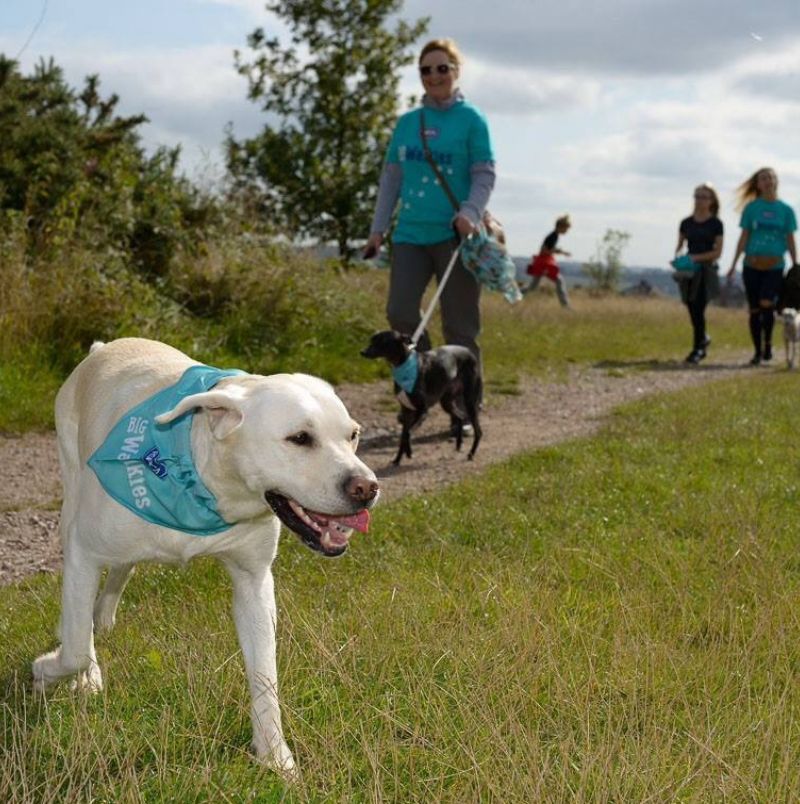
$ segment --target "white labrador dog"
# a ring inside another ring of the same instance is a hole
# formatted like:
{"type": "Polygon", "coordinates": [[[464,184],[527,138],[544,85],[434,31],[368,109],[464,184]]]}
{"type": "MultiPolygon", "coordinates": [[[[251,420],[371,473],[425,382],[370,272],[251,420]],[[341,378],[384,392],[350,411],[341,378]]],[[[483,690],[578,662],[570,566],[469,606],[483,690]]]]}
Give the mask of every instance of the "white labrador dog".
{"type": "Polygon", "coordinates": [[[137,406],[187,377],[207,370],[171,346],[143,339],[129,338],[96,345],[66,381],[56,399],[56,422],[64,490],[61,526],[64,560],[60,647],[34,660],[34,683],[39,690],[62,677],[77,674],[77,684],[95,691],[103,686],[93,641],[93,631],[112,628],[119,599],[137,561],[186,561],[197,555],[215,555],[225,564],[233,580],[235,621],[250,686],[254,749],[260,760],[291,776],[295,762],[283,736],[278,702],[275,637],[276,612],[271,565],[277,550],[280,520],[311,548],[331,557],[345,552],[353,528],[365,531],[379,492],[375,474],[356,456],[359,428],[329,384],[303,374],[253,375],[241,373],[214,379],[209,390],[186,394],[172,407],[160,411],[157,397],[151,423],[137,406]],[[162,437],[181,424],[194,466],[171,454],[162,437]],[[96,600],[102,568],[109,567],[106,584],[96,600]],[[100,481],[101,464],[108,456],[109,476],[100,481]],[[164,497],[161,489],[177,483],[164,497]]]}
{"type": "Polygon", "coordinates": [[[787,365],[789,369],[794,369],[797,357],[798,342],[800,339],[800,312],[793,308],[784,308],[781,314],[783,321],[787,365]]]}

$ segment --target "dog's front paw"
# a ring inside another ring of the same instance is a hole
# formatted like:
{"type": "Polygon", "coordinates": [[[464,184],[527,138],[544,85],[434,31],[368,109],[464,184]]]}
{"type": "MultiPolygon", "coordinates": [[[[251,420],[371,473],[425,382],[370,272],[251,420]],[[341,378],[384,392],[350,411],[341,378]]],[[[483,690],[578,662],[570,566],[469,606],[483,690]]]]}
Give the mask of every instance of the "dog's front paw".
{"type": "Polygon", "coordinates": [[[101,670],[94,660],[84,669],[79,670],[75,665],[65,665],[62,655],[62,649],[60,648],[39,657],[33,662],[32,668],[34,689],[38,692],[42,692],[50,685],[67,676],[76,675],[70,688],[95,693],[101,691],[103,686],[101,670]]]}
{"type": "Polygon", "coordinates": [[[33,683],[34,689],[38,692],[42,692],[49,686],[54,683],[64,675],[59,671],[61,666],[60,659],[60,648],[49,653],[42,655],[35,660],[32,665],[33,683]]]}
{"type": "Polygon", "coordinates": [[[96,694],[102,691],[103,687],[102,675],[99,666],[96,662],[92,662],[87,670],[79,672],[75,679],[72,682],[71,689],[91,694],[96,694]]]}
{"type": "Polygon", "coordinates": [[[256,744],[254,747],[258,761],[278,774],[288,783],[293,783],[299,780],[299,770],[295,762],[292,754],[288,746],[282,739],[279,744],[268,748],[259,748],[256,744]]]}

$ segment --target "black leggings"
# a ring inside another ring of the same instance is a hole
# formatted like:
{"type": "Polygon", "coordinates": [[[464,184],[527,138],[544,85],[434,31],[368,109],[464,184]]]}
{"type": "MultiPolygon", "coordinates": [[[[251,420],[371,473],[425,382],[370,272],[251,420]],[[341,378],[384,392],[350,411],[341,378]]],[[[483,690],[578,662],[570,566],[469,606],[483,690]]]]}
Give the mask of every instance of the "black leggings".
{"type": "Polygon", "coordinates": [[[704,276],[698,277],[698,285],[693,299],[688,300],[686,303],[693,329],[694,347],[695,350],[704,349],[706,344],[706,331],[705,312],[708,302],[704,276]]]}
{"type": "Polygon", "coordinates": [[[749,327],[756,354],[760,355],[763,353],[762,344],[762,333],[763,337],[764,348],[771,347],[773,327],[774,327],[775,315],[774,309],[768,309],[750,310],[749,327]]]}
{"type": "Polygon", "coordinates": [[[743,277],[750,311],[749,322],[750,331],[756,354],[761,355],[763,351],[762,346],[762,334],[764,347],[771,345],[775,316],[774,309],[780,289],[782,278],[782,271],[758,271],[746,265],[743,270],[743,277]]]}

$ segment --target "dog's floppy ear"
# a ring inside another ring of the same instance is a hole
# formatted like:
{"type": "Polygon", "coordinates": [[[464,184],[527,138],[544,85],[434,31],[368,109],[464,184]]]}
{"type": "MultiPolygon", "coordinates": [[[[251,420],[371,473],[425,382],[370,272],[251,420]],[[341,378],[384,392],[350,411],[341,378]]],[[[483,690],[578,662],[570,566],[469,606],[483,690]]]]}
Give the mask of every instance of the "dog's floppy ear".
{"type": "Polygon", "coordinates": [[[155,423],[160,424],[167,424],[191,410],[198,408],[203,408],[209,416],[209,425],[213,435],[218,439],[223,439],[239,427],[244,419],[244,415],[241,407],[242,391],[233,387],[226,389],[218,389],[192,395],[183,399],[172,409],[155,417],[155,423]]]}

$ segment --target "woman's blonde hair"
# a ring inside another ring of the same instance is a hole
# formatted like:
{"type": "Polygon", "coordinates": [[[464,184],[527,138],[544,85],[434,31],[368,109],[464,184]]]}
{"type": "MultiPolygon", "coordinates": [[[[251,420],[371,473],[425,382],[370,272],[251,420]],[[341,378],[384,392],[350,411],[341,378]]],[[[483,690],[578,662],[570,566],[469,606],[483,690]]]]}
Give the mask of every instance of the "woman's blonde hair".
{"type": "Polygon", "coordinates": [[[417,63],[421,63],[422,59],[430,52],[439,50],[445,52],[452,63],[459,68],[463,64],[463,59],[459,50],[454,40],[448,38],[431,40],[424,45],[421,51],[417,63]]]}
{"type": "Polygon", "coordinates": [[[714,216],[718,216],[720,207],[720,201],[715,187],[710,182],[703,182],[695,188],[695,191],[700,190],[706,191],[710,194],[711,198],[710,210],[714,216]]]}
{"type": "Polygon", "coordinates": [[[749,202],[759,197],[759,193],[757,185],[759,176],[764,172],[768,171],[775,175],[777,187],[777,175],[773,168],[769,167],[762,167],[755,172],[735,190],[736,202],[735,209],[740,210],[749,202]]]}

